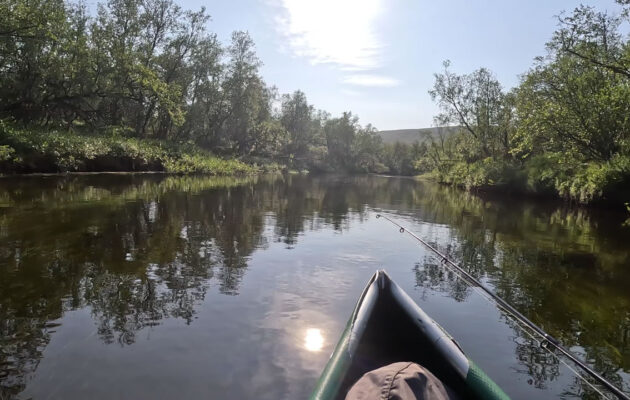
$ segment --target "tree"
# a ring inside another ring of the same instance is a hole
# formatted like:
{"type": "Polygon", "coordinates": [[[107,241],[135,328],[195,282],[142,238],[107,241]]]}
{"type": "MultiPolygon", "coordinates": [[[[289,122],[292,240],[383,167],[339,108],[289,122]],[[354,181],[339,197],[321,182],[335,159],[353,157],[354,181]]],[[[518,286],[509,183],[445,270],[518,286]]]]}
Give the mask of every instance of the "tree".
{"type": "Polygon", "coordinates": [[[548,56],[538,58],[535,66],[525,75],[517,91],[516,102],[519,120],[518,145],[514,151],[524,155],[534,152],[554,152],[568,154],[581,160],[607,161],[626,147],[630,136],[630,89],[628,77],[624,72],[624,55],[627,45],[621,41],[614,19],[585,7],[579,7],[572,16],[561,19],[564,24],[547,46],[548,56]]]}
{"type": "MultiPolygon", "coordinates": [[[[331,170],[331,166],[352,170],[371,170],[379,164],[380,144],[372,127],[361,128],[356,117],[349,112],[332,121],[328,113],[316,110],[299,90],[281,97],[279,110],[273,109],[278,97],[277,90],[262,79],[259,69],[262,64],[256,53],[254,42],[248,32],[233,32],[229,45],[222,45],[215,34],[205,31],[210,18],[203,8],[198,11],[185,11],[172,0],[110,0],[97,4],[96,13],[90,14],[83,3],[63,0],[5,0],[0,6],[0,118],[16,123],[79,131],[84,135],[96,134],[121,135],[183,143],[192,142],[211,151],[235,156],[252,155],[277,158],[296,168],[331,170]]],[[[1,143],[7,154],[17,154],[11,144],[1,143]]],[[[86,157],[90,160],[94,153],[86,150],[86,157]]]]}
{"type": "Polygon", "coordinates": [[[282,96],[280,119],[281,124],[285,128],[289,135],[289,141],[287,149],[287,155],[291,158],[304,158],[307,154],[309,145],[313,142],[318,125],[315,119],[315,115],[314,107],[308,103],[306,96],[302,91],[298,90],[290,94],[286,94],[282,96]]]}
{"type": "Polygon", "coordinates": [[[286,150],[286,148],[289,142],[289,135],[278,119],[272,119],[261,122],[255,128],[255,140],[252,149],[252,153],[259,156],[274,158],[280,158],[286,150]]]}
{"type": "MultiPolygon", "coordinates": [[[[60,84],[59,78],[67,76],[66,68],[78,67],[75,65],[69,65],[68,60],[72,60],[72,55],[67,52],[74,34],[80,27],[71,27],[72,12],[62,0],[7,0],[0,4],[0,85],[0,117],[10,116],[22,122],[35,121],[49,121],[59,110],[58,106],[67,88],[60,84]]],[[[73,22],[79,23],[78,19],[73,22]]]]}
{"type": "Polygon", "coordinates": [[[351,148],[351,157],[353,165],[353,169],[363,172],[385,172],[385,167],[380,160],[379,157],[383,145],[381,137],[377,133],[379,132],[372,125],[368,124],[366,127],[357,129],[351,148]]]}
{"type": "Polygon", "coordinates": [[[505,157],[509,156],[510,108],[506,101],[500,84],[491,72],[485,68],[481,68],[468,75],[457,75],[449,70],[450,62],[445,60],[443,73],[435,74],[435,81],[433,89],[429,91],[431,98],[437,102],[443,112],[436,117],[437,126],[451,125],[455,124],[463,127],[463,131],[472,137],[475,148],[473,156],[482,158],[492,156],[505,157]]]}
{"type": "Polygon", "coordinates": [[[352,168],[352,163],[350,158],[352,146],[354,142],[356,133],[359,128],[358,121],[358,117],[354,116],[351,112],[344,112],[341,117],[327,120],[324,127],[329,158],[332,165],[346,170],[352,168]]]}
{"type": "MultiPolygon", "coordinates": [[[[560,29],[554,33],[552,40],[548,45],[548,49],[559,54],[572,56],[620,75],[626,78],[630,78],[630,43],[623,40],[622,35],[619,30],[620,25],[624,17],[630,21],[630,15],[626,11],[622,17],[596,11],[593,7],[581,5],[575,9],[570,16],[559,16],[560,29]]],[[[630,4],[627,0],[618,0],[618,4],[630,4]]]]}
{"type": "Polygon", "coordinates": [[[191,79],[187,94],[187,105],[186,121],[180,131],[180,138],[189,138],[210,147],[219,142],[219,128],[223,118],[226,103],[222,89],[222,79],[225,73],[225,66],[221,61],[224,51],[215,34],[210,34],[200,39],[196,47],[191,51],[189,68],[191,79]]]}
{"type": "Polygon", "coordinates": [[[434,170],[445,171],[445,169],[456,156],[456,147],[458,134],[452,135],[445,127],[437,127],[435,133],[431,132],[426,132],[424,136],[423,144],[425,148],[421,153],[422,156],[416,162],[416,169],[426,173],[434,170]]]}
{"type": "Polygon", "coordinates": [[[230,58],[227,68],[227,73],[222,88],[226,101],[226,107],[222,126],[224,142],[234,151],[241,153],[248,152],[253,142],[253,130],[258,120],[261,108],[270,111],[270,98],[265,92],[266,86],[258,74],[258,69],[262,64],[256,55],[253,41],[247,32],[237,31],[232,34],[231,43],[227,51],[230,58]]]}

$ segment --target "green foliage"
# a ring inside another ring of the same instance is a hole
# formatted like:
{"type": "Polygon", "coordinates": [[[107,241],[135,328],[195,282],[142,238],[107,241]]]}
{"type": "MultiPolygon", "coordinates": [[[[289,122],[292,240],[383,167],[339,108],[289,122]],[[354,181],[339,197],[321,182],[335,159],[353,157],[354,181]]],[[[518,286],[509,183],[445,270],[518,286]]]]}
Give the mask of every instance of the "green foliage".
{"type": "Polygon", "coordinates": [[[289,139],[287,131],[278,120],[268,120],[258,124],[255,129],[256,133],[254,143],[251,154],[271,158],[276,158],[281,156],[286,148],[289,139]]]}
{"type": "Polygon", "coordinates": [[[418,167],[419,165],[417,161],[420,157],[424,156],[426,152],[426,147],[417,143],[413,145],[408,145],[400,143],[393,144],[385,144],[383,147],[381,158],[383,165],[387,168],[387,172],[391,174],[404,175],[414,175],[421,171],[418,167]]]}
{"type": "Polygon", "coordinates": [[[468,189],[480,189],[503,188],[507,190],[529,193],[556,195],[570,201],[585,204],[603,200],[618,200],[607,198],[617,192],[624,194],[630,175],[630,157],[618,155],[605,162],[576,163],[559,153],[545,153],[528,159],[522,164],[490,158],[473,162],[459,161],[443,165],[442,169],[434,171],[432,175],[439,181],[468,189]]]}
{"type": "Polygon", "coordinates": [[[309,152],[309,146],[323,144],[322,129],[322,117],[316,113],[314,107],[307,102],[306,96],[303,92],[298,90],[291,94],[287,94],[282,96],[281,108],[279,117],[279,121],[286,131],[288,135],[285,143],[286,149],[285,153],[293,159],[301,159],[307,156],[309,152]]]}
{"type": "Polygon", "coordinates": [[[174,173],[204,173],[216,175],[242,174],[255,172],[254,168],[236,160],[223,160],[192,144],[182,145],[146,139],[128,138],[117,136],[83,135],[61,131],[15,129],[4,122],[0,122],[0,142],[6,144],[0,147],[0,162],[3,172],[58,172],[81,171],[162,171],[174,173]]]}
{"type": "Polygon", "coordinates": [[[241,162],[236,160],[223,160],[201,150],[191,153],[181,153],[176,156],[172,155],[164,159],[164,167],[167,172],[180,173],[188,174],[189,173],[202,173],[216,175],[221,175],[244,174],[254,172],[252,168],[241,162]]]}
{"type": "Polygon", "coordinates": [[[348,157],[351,153],[352,146],[358,129],[358,118],[351,113],[345,112],[342,117],[333,119],[326,121],[324,128],[329,157],[332,163],[347,169],[351,166],[351,161],[348,157]]]}
{"type": "Polygon", "coordinates": [[[547,151],[558,151],[585,161],[597,160],[606,161],[621,150],[621,144],[628,141],[630,129],[630,90],[627,79],[581,59],[565,55],[554,55],[549,62],[539,61],[538,65],[527,74],[517,92],[517,108],[519,115],[518,137],[512,152],[524,156],[547,151]]]}
{"type": "Polygon", "coordinates": [[[11,161],[14,159],[15,150],[10,146],[6,145],[0,145],[0,163],[4,162],[11,161]]]}
{"type": "Polygon", "coordinates": [[[433,89],[429,91],[431,98],[437,101],[442,112],[435,118],[437,123],[441,126],[454,124],[462,127],[461,131],[471,138],[470,156],[472,161],[491,156],[508,156],[512,129],[512,97],[504,93],[500,84],[491,71],[485,68],[480,68],[471,74],[457,75],[449,70],[450,62],[445,60],[443,73],[435,74],[435,81],[433,89]]]}
{"type": "Polygon", "coordinates": [[[203,8],[197,12],[184,10],[172,0],[111,0],[96,5],[96,13],[89,13],[83,3],[70,0],[8,0],[0,5],[0,118],[25,129],[14,137],[18,144],[16,155],[29,154],[22,162],[12,162],[16,170],[84,170],[103,167],[103,158],[117,158],[118,165],[112,159],[108,169],[157,167],[182,172],[215,170],[218,166],[208,161],[208,155],[197,151],[181,156],[170,156],[171,144],[157,144],[155,150],[128,139],[150,139],[173,143],[191,142],[208,151],[234,158],[244,157],[269,158],[274,162],[256,162],[262,165],[284,164],[288,168],[327,171],[382,171],[387,169],[380,160],[381,147],[372,127],[362,128],[350,112],[332,120],[327,112],[316,110],[300,90],[281,96],[262,79],[254,42],[247,32],[235,31],[227,44],[220,43],[216,35],[205,30],[210,17],[203,8]],[[81,132],[80,139],[68,132],[76,131],[81,132]],[[281,105],[277,111],[273,106],[279,101],[281,105]]]}
{"type": "Polygon", "coordinates": [[[383,146],[381,137],[377,135],[376,129],[369,124],[366,128],[356,130],[351,147],[352,162],[355,170],[363,172],[370,172],[383,173],[388,171],[387,167],[380,161],[379,156],[382,151],[383,146]]]}
{"type": "Polygon", "coordinates": [[[568,173],[565,172],[556,178],[555,185],[560,195],[566,198],[573,199],[581,203],[587,203],[604,198],[606,194],[614,189],[619,189],[620,185],[625,186],[628,182],[628,177],[630,177],[630,157],[627,156],[615,155],[612,159],[602,163],[595,162],[591,162],[584,164],[578,166],[568,173]]]}
{"type": "Polygon", "coordinates": [[[429,92],[443,110],[435,121],[461,126],[461,133],[443,137],[429,137],[426,154],[414,163],[421,172],[429,172],[440,181],[469,189],[502,187],[517,191],[555,195],[570,201],[584,204],[605,200],[623,204],[630,194],[627,188],[630,178],[630,41],[622,35],[619,28],[623,18],[630,18],[628,14],[612,16],[581,5],[568,16],[559,17],[560,26],[547,46],[547,56],[536,58],[536,63],[522,78],[520,85],[510,93],[504,93],[490,71],[482,68],[468,75],[457,75],[448,70],[448,61],[442,74],[436,74],[434,88],[429,92]]]}
{"type": "Polygon", "coordinates": [[[244,173],[250,168],[239,162],[227,162],[213,155],[246,159],[261,169],[363,172],[409,175],[429,173],[440,181],[472,189],[498,186],[529,192],[554,194],[582,204],[626,195],[622,185],[630,180],[627,161],[630,157],[630,41],[620,32],[621,23],[630,19],[627,8],[621,16],[612,16],[582,5],[559,19],[560,25],[547,45],[547,56],[539,58],[514,90],[506,92],[490,70],[482,67],[469,74],[452,73],[448,60],[429,93],[441,108],[435,122],[450,129],[439,129],[418,144],[383,144],[372,125],[361,126],[357,116],[348,111],[335,118],[311,105],[302,91],[281,95],[262,79],[255,44],[247,32],[236,31],[225,45],[205,29],[210,18],[204,10],[186,11],[171,0],[112,0],[97,5],[97,13],[89,13],[83,3],[60,0],[5,0],[0,6],[0,116],[4,121],[0,127],[0,168],[4,171],[166,170],[171,172],[244,173]]]}
{"type": "Polygon", "coordinates": [[[459,161],[450,164],[444,169],[440,171],[436,171],[436,176],[440,181],[469,189],[478,188],[486,188],[496,186],[513,186],[519,181],[520,177],[518,169],[512,164],[508,162],[487,157],[488,158],[470,163],[459,161]]]}

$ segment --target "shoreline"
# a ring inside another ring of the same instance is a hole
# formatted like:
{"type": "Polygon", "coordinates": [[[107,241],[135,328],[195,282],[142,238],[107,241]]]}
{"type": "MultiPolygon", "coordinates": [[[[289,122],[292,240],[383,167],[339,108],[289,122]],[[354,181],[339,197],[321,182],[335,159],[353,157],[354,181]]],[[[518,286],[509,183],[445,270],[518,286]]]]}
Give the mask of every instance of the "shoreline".
{"type": "Polygon", "coordinates": [[[502,185],[482,186],[468,188],[463,185],[440,181],[434,178],[419,175],[414,177],[419,181],[431,182],[437,184],[473,194],[485,199],[491,199],[499,197],[516,198],[526,198],[540,203],[561,204],[567,207],[579,209],[600,210],[606,209],[615,212],[630,212],[629,203],[607,199],[600,199],[591,202],[583,203],[562,196],[549,190],[545,192],[525,190],[512,186],[507,187],[502,185]]]}

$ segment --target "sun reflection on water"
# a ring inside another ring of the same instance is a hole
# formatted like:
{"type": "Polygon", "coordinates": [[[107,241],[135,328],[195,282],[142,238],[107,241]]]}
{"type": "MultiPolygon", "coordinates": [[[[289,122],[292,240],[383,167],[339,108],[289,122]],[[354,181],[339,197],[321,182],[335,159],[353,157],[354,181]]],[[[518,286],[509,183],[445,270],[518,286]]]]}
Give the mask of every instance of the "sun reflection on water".
{"type": "Polygon", "coordinates": [[[323,346],[324,340],[323,336],[320,329],[313,328],[309,328],[306,332],[304,343],[305,349],[312,352],[316,352],[321,350],[323,346]]]}

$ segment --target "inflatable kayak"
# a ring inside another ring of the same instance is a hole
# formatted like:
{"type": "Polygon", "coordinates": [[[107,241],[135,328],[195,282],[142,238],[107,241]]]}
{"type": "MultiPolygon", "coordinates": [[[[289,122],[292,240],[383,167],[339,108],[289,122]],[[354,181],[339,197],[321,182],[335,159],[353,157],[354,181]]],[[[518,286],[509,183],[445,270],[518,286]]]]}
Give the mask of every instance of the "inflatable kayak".
{"type": "Polygon", "coordinates": [[[430,371],[461,398],[484,399],[509,399],[502,389],[468,358],[451,336],[425,313],[384,271],[377,271],[372,277],[360,297],[343,333],[312,394],[310,399],[323,400],[344,399],[351,386],[365,373],[395,362],[408,361],[417,363],[430,371]]]}

